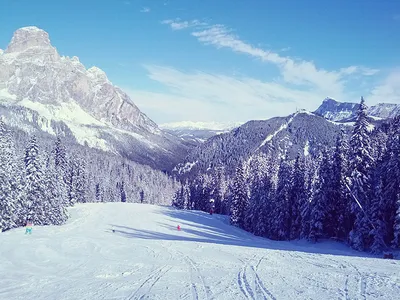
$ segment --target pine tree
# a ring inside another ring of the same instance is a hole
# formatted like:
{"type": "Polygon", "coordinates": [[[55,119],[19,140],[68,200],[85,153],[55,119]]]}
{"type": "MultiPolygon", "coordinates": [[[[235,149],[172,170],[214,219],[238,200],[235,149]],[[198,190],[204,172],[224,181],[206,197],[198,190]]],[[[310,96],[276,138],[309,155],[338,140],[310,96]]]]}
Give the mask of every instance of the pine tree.
{"type": "Polygon", "coordinates": [[[379,182],[375,188],[375,194],[372,200],[371,209],[370,208],[371,215],[371,219],[374,226],[370,233],[372,237],[373,241],[371,247],[371,251],[376,254],[381,253],[386,249],[385,239],[387,232],[386,223],[384,222],[383,209],[382,211],[384,199],[382,198],[383,194],[382,187],[382,180],[379,180],[379,182]]]}
{"type": "Polygon", "coordinates": [[[393,246],[396,248],[400,248],[400,195],[399,193],[396,204],[397,209],[395,214],[394,227],[393,225],[394,231],[394,238],[392,242],[393,246]]]}
{"type": "Polygon", "coordinates": [[[45,190],[46,188],[44,181],[43,171],[43,163],[39,155],[39,148],[37,144],[36,136],[32,136],[31,140],[30,140],[25,152],[26,181],[26,186],[27,192],[26,196],[27,204],[27,214],[26,219],[33,222],[36,225],[44,225],[46,222],[46,208],[43,202],[46,200],[45,190]]]}
{"type": "Polygon", "coordinates": [[[173,206],[177,207],[179,209],[184,209],[184,205],[185,201],[184,196],[184,187],[182,184],[180,189],[176,191],[173,201],[173,206]]]}
{"type": "Polygon", "coordinates": [[[248,197],[245,184],[245,180],[243,166],[239,164],[237,168],[234,181],[233,190],[230,220],[231,224],[243,228],[245,224],[245,216],[248,204],[248,197]]]}
{"type": "Polygon", "coordinates": [[[387,142],[386,152],[383,158],[379,174],[382,178],[382,196],[381,207],[384,221],[387,225],[387,233],[385,241],[389,244],[392,243],[396,246],[396,236],[398,236],[399,225],[398,215],[396,217],[396,212],[398,213],[398,209],[400,194],[400,114],[390,123],[389,136],[387,142]]]}
{"type": "Polygon", "coordinates": [[[351,246],[358,250],[364,250],[370,246],[371,242],[370,236],[371,226],[368,214],[370,211],[370,200],[372,197],[371,176],[371,172],[374,162],[372,155],[372,149],[370,143],[370,138],[368,130],[370,124],[367,117],[367,108],[362,97],[357,115],[357,119],[355,123],[353,133],[350,140],[351,152],[351,184],[352,182],[351,190],[360,203],[363,209],[360,209],[357,204],[353,202],[352,207],[352,213],[355,217],[353,228],[349,236],[351,246]]]}
{"type": "Polygon", "coordinates": [[[279,167],[277,188],[275,196],[274,208],[275,219],[272,225],[274,233],[273,235],[275,239],[283,240],[288,239],[290,235],[290,231],[291,223],[290,216],[292,213],[292,208],[291,203],[290,196],[289,192],[291,191],[293,184],[293,176],[292,165],[287,156],[283,159],[282,159],[279,167]]]}
{"type": "Polygon", "coordinates": [[[330,185],[331,173],[330,156],[325,148],[322,152],[322,159],[321,164],[319,168],[317,181],[315,183],[315,191],[313,195],[311,204],[310,221],[310,227],[309,240],[315,242],[326,235],[327,230],[326,225],[327,227],[327,214],[328,206],[332,199],[330,197],[331,188],[330,185]]]}
{"type": "Polygon", "coordinates": [[[58,175],[57,168],[55,164],[55,160],[49,155],[47,161],[46,168],[44,174],[45,194],[45,198],[43,199],[42,204],[45,208],[45,219],[44,224],[60,225],[64,223],[67,219],[67,212],[64,205],[64,199],[63,199],[65,191],[63,181],[59,181],[58,175]]]}
{"type": "Polygon", "coordinates": [[[57,177],[58,184],[62,198],[61,199],[63,206],[69,205],[68,186],[67,187],[68,179],[68,165],[66,149],[64,145],[60,136],[57,136],[53,151],[54,162],[55,166],[56,172],[55,176],[57,177]]]}
{"type": "MultiPolygon", "coordinates": [[[[86,165],[85,161],[81,158],[80,157],[77,161],[78,163],[79,164],[75,165],[76,169],[76,182],[75,186],[76,190],[75,193],[76,197],[76,201],[80,203],[86,203],[87,201],[87,194],[86,196],[87,190],[87,182],[86,165]]],[[[115,195],[114,199],[116,200],[119,198],[115,195]]],[[[119,194],[117,193],[121,191],[116,191],[116,194],[119,194]]]]}
{"type": "Polygon", "coordinates": [[[15,152],[14,145],[10,133],[6,128],[4,122],[0,119],[0,192],[0,232],[16,227],[17,213],[16,200],[13,193],[15,178],[12,177],[15,175],[15,166],[14,162],[15,152]]]}
{"type": "Polygon", "coordinates": [[[291,188],[289,191],[288,201],[289,199],[289,220],[288,231],[289,229],[288,238],[291,239],[296,239],[300,237],[302,220],[301,208],[304,207],[304,204],[307,200],[307,196],[305,188],[305,173],[304,164],[299,155],[297,155],[296,160],[294,165],[293,176],[293,180],[291,188]]]}
{"type": "Polygon", "coordinates": [[[346,175],[348,172],[348,163],[347,159],[348,155],[348,147],[344,132],[343,130],[337,137],[335,149],[333,156],[332,169],[332,197],[333,201],[330,212],[333,232],[333,237],[344,241],[351,229],[351,226],[349,218],[349,202],[350,196],[346,187],[346,175]]]}

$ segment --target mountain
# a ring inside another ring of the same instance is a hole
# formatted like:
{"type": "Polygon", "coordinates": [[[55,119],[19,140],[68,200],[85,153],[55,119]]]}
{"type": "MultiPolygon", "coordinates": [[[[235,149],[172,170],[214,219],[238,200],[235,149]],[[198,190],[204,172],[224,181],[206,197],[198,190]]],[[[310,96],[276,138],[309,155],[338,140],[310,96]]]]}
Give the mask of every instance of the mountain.
{"type": "MultiPolygon", "coordinates": [[[[331,121],[340,122],[344,122],[353,121],[356,116],[357,108],[358,110],[359,104],[357,103],[342,103],[330,98],[326,98],[320,106],[314,113],[323,117],[331,121]]],[[[368,115],[371,117],[384,119],[389,118],[394,118],[395,116],[400,114],[400,104],[381,103],[374,106],[368,107],[368,115]]]]}
{"type": "Polygon", "coordinates": [[[188,156],[185,161],[177,166],[174,171],[183,176],[190,176],[191,174],[204,173],[218,166],[224,166],[229,174],[233,173],[239,161],[250,158],[260,152],[272,154],[275,157],[282,157],[286,154],[293,159],[299,152],[303,155],[316,154],[324,147],[334,147],[336,137],[341,130],[349,131],[350,126],[347,126],[328,121],[324,118],[313,113],[305,111],[301,111],[286,117],[277,117],[266,120],[250,121],[239,127],[229,132],[212,137],[203,144],[193,150],[188,156]]]}
{"type": "Polygon", "coordinates": [[[173,134],[181,139],[185,143],[193,147],[197,146],[203,143],[210,138],[216,135],[228,132],[236,127],[240,126],[243,123],[229,123],[207,122],[197,122],[186,121],[182,122],[177,122],[161,124],[159,125],[163,130],[173,134]]]}
{"type": "Polygon", "coordinates": [[[86,69],[77,57],[68,57],[60,56],[55,48],[51,44],[48,33],[36,27],[31,26],[18,29],[14,34],[10,43],[5,51],[0,51],[0,113],[5,117],[5,122],[17,127],[22,127],[26,131],[35,132],[42,130],[53,135],[66,133],[60,127],[54,128],[54,122],[64,123],[78,143],[120,154],[129,159],[161,169],[171,169],[187,153],[188,147],[173,135],[163,131],[136,106],[126,93],[109,81],[105,73],[97,67],[86,69]]]}

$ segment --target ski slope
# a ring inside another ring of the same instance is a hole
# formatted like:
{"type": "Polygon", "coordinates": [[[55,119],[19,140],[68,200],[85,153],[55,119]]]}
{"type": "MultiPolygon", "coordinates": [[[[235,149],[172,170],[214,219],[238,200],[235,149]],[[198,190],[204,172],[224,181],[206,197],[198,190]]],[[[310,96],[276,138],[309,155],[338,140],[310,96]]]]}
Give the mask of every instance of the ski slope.
{"type": "Polygon", "coordinates": [[[314,245],[304,242],[278,242],[259,238],[229,225],[225,217],[198,212],[180,211],[171,208],[129,203],[98,203],[94,204],[82,204],[70,209],[71,217],[65,226],[34,227],[32,235],[24,235],[24,229],[20,228],[0,234],[0,299],[24,300],[57,299],[118,299],[122,300],[135,299],[285,299],[400,299],[400,264],[398,260],[386,260],[365,256],[335,242],[327,242],[314,245]],[[178,223],[183,230],[177,230],[178,223]]]}

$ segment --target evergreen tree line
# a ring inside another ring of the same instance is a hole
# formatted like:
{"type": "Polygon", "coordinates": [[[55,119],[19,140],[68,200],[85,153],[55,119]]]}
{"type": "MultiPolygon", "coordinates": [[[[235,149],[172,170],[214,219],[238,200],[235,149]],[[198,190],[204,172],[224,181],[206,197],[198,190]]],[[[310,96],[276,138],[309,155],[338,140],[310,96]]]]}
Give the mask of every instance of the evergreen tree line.
{"type": "Polygon", "coordinates": [[[179,186],[177,182],[160,171],[128,161],[114,155],[86,147],[79,147],[65,143],[60,135],[50,142],[41,139],[37,136],[33,135],[23,143],[20,137],[16,134],[0,119],[0,232],[25,225],[29,221],[36,225],[59,225],[64,223],[68,217],[67,207],[72,206],[76,203],[97,202],[138,202],[156,204],[166,204],[179,186]]]}
{"type": "Polygon", "coordinates": [[[174,196],[173,204],[179,208],[188,209],[208,210],[209,199],[213,198],[216,203],[216,213],[229,214],[231,224],[242,228],[257,235],[277,240],[307,239],[314,242],[323,239],[331,238],[348,243],[354,249],[379,253],[390,248],[400,248],[400,116],[372,130],[366,112],[367,108],[362,98],[351,136],[343,132],[337,137],[334,149],[325,149],[315,157],[297,155],[296,160],[290,160],[286,157],[278,158],[266,154],[260,153],[243,162],[237,167],[235,176],[231,178],[224,177],[224,169],[220,168],[212,174],[202,174],[192,181],[184,183],[174,196]]]}

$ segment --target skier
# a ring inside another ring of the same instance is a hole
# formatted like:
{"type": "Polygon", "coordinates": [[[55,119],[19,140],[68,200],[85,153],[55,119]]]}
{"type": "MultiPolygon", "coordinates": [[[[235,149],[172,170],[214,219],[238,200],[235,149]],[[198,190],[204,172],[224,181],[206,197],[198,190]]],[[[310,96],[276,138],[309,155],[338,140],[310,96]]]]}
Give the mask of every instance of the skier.
{"type": "Polygon", "coordinates": [[[215,207],[215,203],[214,199],[210,199],[209,204],[210,209],[209,211],[211,216],[213,214],[215,207]]]}
{"type": "Polygon", "coordinates": [[[33,225],[31,221],[27,221],[25,234],[32,234],[32,227],[33,225]]]}

